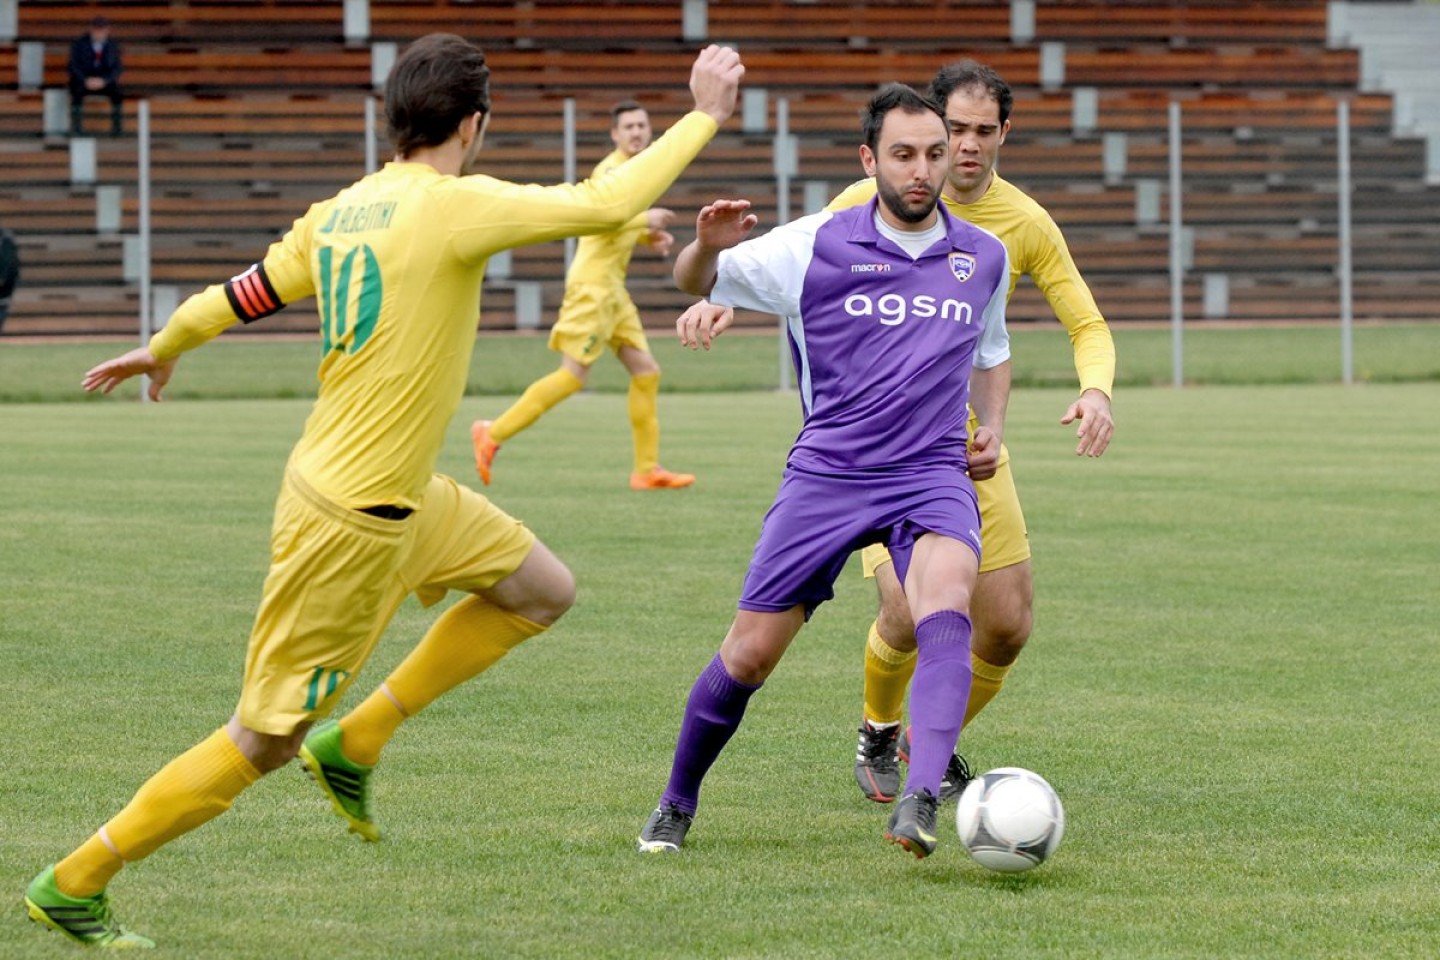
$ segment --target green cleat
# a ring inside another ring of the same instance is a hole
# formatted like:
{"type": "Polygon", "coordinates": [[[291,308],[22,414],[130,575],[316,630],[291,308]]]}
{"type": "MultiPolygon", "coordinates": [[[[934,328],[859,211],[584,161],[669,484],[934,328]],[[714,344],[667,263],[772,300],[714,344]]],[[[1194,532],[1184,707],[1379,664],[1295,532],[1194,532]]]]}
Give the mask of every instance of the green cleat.
{"type": "Polygon", "coordinates": [[[62,934],[81,945],[115,949],[146,949],[155,947],[154,941],[123,928],[113,917],[107,894],[103,891],[95,896],[83,898],[70,897],[57,889],[53,864],[40,873],[28,886],[24,899],[30,919],[62,934]]]}
{"type": "Polygon", "coordinates": [[[341,748],[342,732],[335,720],[325,720],[315,726],[304,739],[299,755],[307,773],[330,800],[336,813],[346,820],[350,831],[359,834],[365,841],[374,842],[380,840],[380,830],[371,817],[369,806],[369,779],[374,767],[354,763],[345,757],[341,748]]]}

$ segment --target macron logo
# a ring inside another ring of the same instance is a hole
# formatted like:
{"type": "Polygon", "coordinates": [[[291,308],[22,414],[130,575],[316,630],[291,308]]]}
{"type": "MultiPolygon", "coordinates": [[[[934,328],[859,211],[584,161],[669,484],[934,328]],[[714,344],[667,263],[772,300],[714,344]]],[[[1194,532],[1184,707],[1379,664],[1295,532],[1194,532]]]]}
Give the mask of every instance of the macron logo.
{"type": "Polygon", "coordinates": [[[883,273],[892,271],[892,265],[887,263],[863,263],[861,264],[852,264],[849,271],[853,274],[876,273],[883,273]]]}

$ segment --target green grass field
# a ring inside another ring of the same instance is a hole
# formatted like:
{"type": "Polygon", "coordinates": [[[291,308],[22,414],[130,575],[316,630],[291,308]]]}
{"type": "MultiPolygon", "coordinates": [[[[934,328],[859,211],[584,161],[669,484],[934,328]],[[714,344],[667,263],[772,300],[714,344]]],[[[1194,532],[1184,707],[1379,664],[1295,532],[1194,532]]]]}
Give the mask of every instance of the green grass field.
{"type": "MultiPolygon", "coordinates": [[[[1337,326],[1236,326],[1200,324],[1188,327],[1183,336],[1185,382],[1198,385],[1336,383],[1342,379],[1341,336],[1337,326]]],[[[183,359],[170,393],[174,398],[302,398],[314,396],[319,349],[315,338],[271,339],[229,334],[212,345],[183,359]]],[[[684,350],[665,331],[651,331],[651,345],[666,371],[663,389],[689,392],[773,389],[778,383],[779,353],[774,336],[746,333],[725,337],[709,356],[684,350]]],[[[84,399],[77,387],[84,370],[131,345],[120,341],[41,343],[0,340],[0,402],[73,401],[84,399]]],[[[1359,325],[1354,330],[1354,377],[1360,382],[1440,381],[1440,323],[1359,325]]],[[[557,364],[542,335],[487,335],[480,339],[467,392],[473,395],[513,395],[557,364]]],[[[1057,323],[1013,325],[1014,374],[1016,386],[1068,386],[1075,382],[1072,353],[1064,331],[1057,323]]],[[[1119,325],[1114,329],[1118,356],[1117,383],[1125,387],[1173,384],[1172,337],[1169,328],[1119,325]]],[[[591,386],[600,393],[624,390],[624,369],[608,359],[595,365],[591,386]]],[[[125,386],[117,394],[135,395],[135,387],[125,386]]]]}
{"type": "MultiPolygon", "coordinates": [[[[123,873],[112,888],[121,919],[187,958],[850,958],[882,955],[1017,958],[1433,958],[1440,939],[1435,650],[1440,383],[1125,389],[1117,395],[1118,440],[1101,461],[1079,461],[1059,417],[1070,391],[1038,387],[1015,392],[1008,434],[1036,555],[1037,631],[1005,691],[961,738],[973,766],[1031,766],[1054,783],[1068,808],[1068,836],[1050,864],[1014,878],[971,864],[949,829],[936,856],[918,863],[881,840],[888,809],[864,801],[851,779],[863,633],[874,603],[854,564],[792,649],[707,781],[700,815],[683,856],[640,858],[632,841],[663,785],[685,694],[718,644],[798,417],[795,397],[761,392],[670,393],[662,401],[666,463],[701,475],[692,491],[631,494],[623,397],[598,391],[574,398],[503,450],[492,495],[568,560],[580,581],[580,602],[559,626],[408,724],[389,748],[375,790],[385,841],[368,847],[349,836],[296,766],[267,777],[221,818],[123,873]]],[[[265,568],[268,522],[282,464],[309,408],[303,399],[0,405],[5,524],[0,525],[0,657],[7,663],[0,757],[0,890],[7,890],[0,957],[72,957],[73,948],[23,920],[24,883],[121,807],[147,776],[224,721],[237,694],[244,643],[265,568]]],[[[432,619],[413,604],[404,608],[347,705],[378,682],[432,619]]],[[[501,409],[503,396],[464,400],[439,468],[469,479],[468,420],[501,409]]]]}

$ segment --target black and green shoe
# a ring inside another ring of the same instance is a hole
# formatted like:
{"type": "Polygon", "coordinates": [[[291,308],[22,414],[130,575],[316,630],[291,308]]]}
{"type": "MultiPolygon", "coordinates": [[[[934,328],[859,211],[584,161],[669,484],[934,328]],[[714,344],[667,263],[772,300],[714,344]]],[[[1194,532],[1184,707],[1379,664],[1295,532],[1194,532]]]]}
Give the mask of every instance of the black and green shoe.
{"type": "Polygon", "coordinates": [[[350,831],[372,843],[380,839],[380,831],[371,816],[369,802],[369,780],[374,766],[357,764],[345,757],[341,748],[342,732],[336,720],[324,720],[311,729],[299,750],[299,756],[307,773],[329,799],[336,813],[346,820],[350,831]]]}
{"type": "Polygon", "coordinates": [[[40,873],[28,886],[24,901],[30,919],[60,933],[79,944],[112,949],[146,949],[155,947],[154,942],[121,926],[114,918],[105,891],[91,897],[74,898],[57,889],[53,864],[40,873]]]}

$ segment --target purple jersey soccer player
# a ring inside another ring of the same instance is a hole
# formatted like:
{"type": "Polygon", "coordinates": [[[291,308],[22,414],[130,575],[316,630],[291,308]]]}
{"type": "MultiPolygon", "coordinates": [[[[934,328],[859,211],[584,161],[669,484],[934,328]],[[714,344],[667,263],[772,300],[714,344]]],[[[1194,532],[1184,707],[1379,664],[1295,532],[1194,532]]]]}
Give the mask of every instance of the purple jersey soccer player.
{"type": "Polygon", "coordinates": [[[717,201],[700,212],[695,240],[677,258],[674,275],[681,288],[711,299],[688,310],[677,325],[686,344],[705,343],[722,330],[722,307],[733,306],[779,314],[786,322],[806,416],[749,566],[737,614],[718,654],[698,678],[688,699],[667,787],[638,840],[641,852],[678,851],[693,820],[702,779],[740,723],[749,697],[769,675],[813,609],[833,596],[833,584],[851,552],[870,543],[887,543],[915,619],[919,654],[912,697],[912,761],[902,800],[891,819],[886,837],[921,858],[935,849],[936,796],[961,727],[971,678],[969,601],[978,570],[980,519],[968,468],[967,442],[987,460],[999,446],[989,424],[967,437],[966,408],[973,365],[978,382],[1010,358],[1004,315],[1009,266],[1005,247],[993,234],[948,215],[937,203],[948,162],[948,132],[939,109],[906,86],[890,85],[874,97],[865,116],[861,162],[880,187],[876,199],[864,206],[802,218],[756,239],[743,240],[756,223],[745,201],[717,201]]]}

